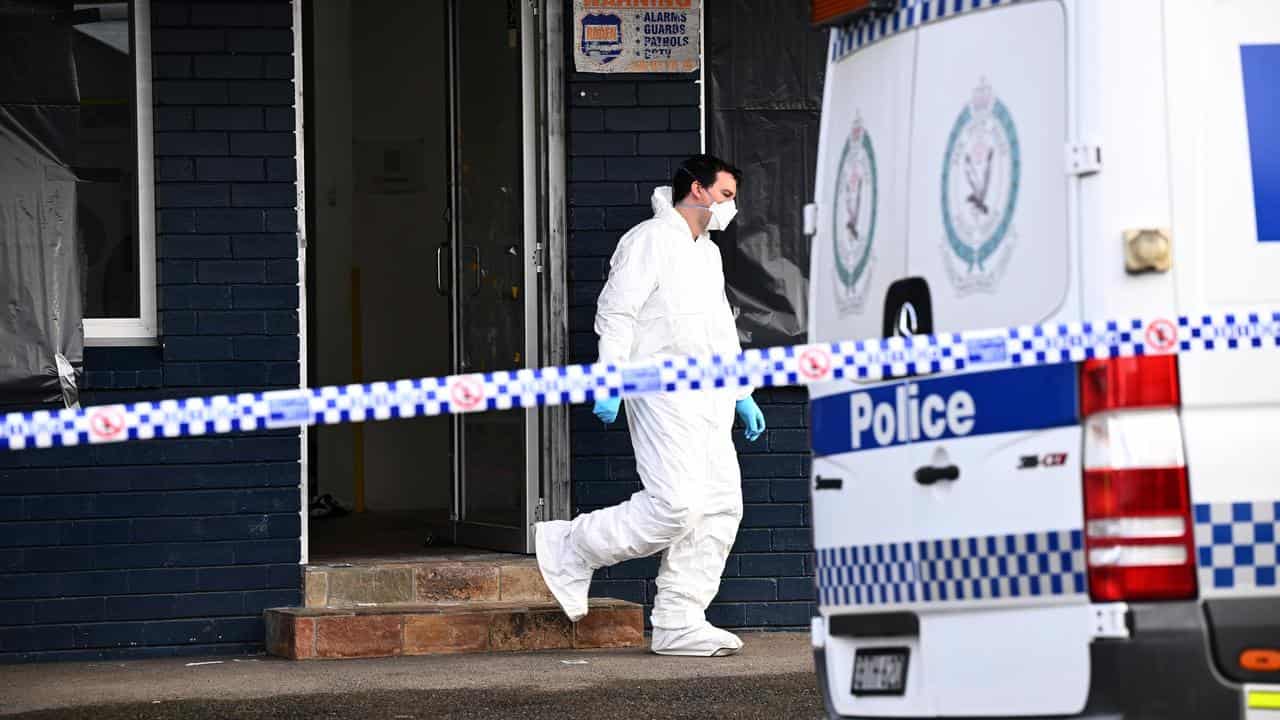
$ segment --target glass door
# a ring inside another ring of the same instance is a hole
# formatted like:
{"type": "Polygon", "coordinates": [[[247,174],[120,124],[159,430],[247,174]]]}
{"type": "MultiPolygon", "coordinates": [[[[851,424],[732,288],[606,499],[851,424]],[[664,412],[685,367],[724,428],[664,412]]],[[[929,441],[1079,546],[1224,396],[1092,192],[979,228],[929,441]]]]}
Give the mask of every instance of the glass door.
{"type": "MultiPolygon", "coordinates": [[[[453,0],[450,4],[452,186],[453,331],[455,368],[460,373],[482,373],[527,367],[536,356],[537,279],[532,250],[536,245],[536,194],[533,111],[531,106],[532,7],[522,0],[475,2],[453,0]]],[[[538,479],[537,411],[519,409],[456,416],[454,430],[455,485],[454,500],[455,539],[458,544],[527,553],[538,479]]]]}

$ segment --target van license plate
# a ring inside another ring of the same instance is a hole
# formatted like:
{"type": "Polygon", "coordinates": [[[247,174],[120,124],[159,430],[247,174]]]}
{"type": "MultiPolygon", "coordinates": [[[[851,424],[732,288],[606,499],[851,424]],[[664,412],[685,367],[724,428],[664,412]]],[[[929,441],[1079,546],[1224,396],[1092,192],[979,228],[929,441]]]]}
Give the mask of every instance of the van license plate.
{"type": "Polygon", "coordinates": [[[857,695],[904,695],[909,655],[909,649],[904,647],[891,648],[863,648],[856,651],[853,673],[852,694],[857,695]]]}

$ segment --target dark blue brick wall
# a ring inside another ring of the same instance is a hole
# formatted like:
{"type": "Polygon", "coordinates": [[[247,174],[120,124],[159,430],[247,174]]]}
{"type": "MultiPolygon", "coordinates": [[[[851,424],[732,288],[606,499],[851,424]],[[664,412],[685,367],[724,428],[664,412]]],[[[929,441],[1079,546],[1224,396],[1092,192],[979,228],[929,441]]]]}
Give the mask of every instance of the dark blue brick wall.
{"type": "MultiPolygon", "coordinates": [[[[262,609],[300,603],[300,443],[296,432],[189,439],[0,455],[0,661],[251,652],[263,647],[262,609]]],[[[299,369],[291,8],[287,0],[196,3],[153,0],[153,36],[158,288],[157,297],[162,333],[160,347],[87,349],[83,398],[87,404],[298,385],[299,369]]]]}
{"type": "MultiPolygon", "coordinates": [[[[697,75],[597,75],[570,73],[568,93],[569,258],[571,361],[588,363],[596,359],[596,338],[592,329],[596,301],[607,272],[609,258],[620,236],[633,225],[651,216],[649,197],[654,186],[667,184],[677,164],[700,148],[697,75]]],[[[753,445],[738,438],[746,512],[719,594],[708,615],[711,622],[728,627],[806,627],[813,611],[814,585],[808,485],[807,395],[802,389],[765,390],[755,393],[771,429],[753,445]]],[[[572,410],[574,512],[585,512],[622,501],[641,488],[624,420],[605,428],[584,405],[572,410]]],[[[597,571],[591,594],[652,604],[659,558],[652,557],[597,571]]]]}

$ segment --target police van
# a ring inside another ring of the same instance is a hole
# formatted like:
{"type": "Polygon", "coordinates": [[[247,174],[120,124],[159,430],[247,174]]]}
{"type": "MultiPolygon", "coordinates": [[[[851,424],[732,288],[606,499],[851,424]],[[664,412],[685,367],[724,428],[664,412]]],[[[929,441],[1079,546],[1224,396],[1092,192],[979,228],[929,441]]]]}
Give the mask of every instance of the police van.
{"type": "MultiPolygon", "coordinates": [[[[1001,370],[923,374],[886,382],[831,381],[811,386],[813,517],[819,614],[811,628],[818,673],[832,718],[1026,717],[1280,719],[1280,351],[1268,349],[1102,359],[1001,370]]],[[[805,217],[812,244],[809,339],[820,342],[1140,317],[1171,317],[1247,306],[1280,308],[1280,2],[1271,0],[812,0],[814,21],[831,29],[814,197],[805,217]]]]}

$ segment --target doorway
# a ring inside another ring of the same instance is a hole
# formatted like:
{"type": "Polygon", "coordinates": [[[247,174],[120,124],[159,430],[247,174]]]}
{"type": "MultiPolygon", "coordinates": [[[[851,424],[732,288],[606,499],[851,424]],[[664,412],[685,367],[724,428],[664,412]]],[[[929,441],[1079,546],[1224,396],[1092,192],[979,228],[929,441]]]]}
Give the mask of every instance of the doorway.
{"type": "MultiPolygon", "coordinates": [[[[536,84],[530,69],[537,59],[534,7],[521,0],[482,2],[427,0],[326,0],[304,4],[308,226],[308,380],[313,386],[516,369],[538,365],[542,288],[537,266],[541,186],[536,153],[536,84]]],[[[309,440],[310,557],[319,560],[345,556],[405,556],[458,546],[524,553],[531,551],[530,530],[540,497],[542,413],[535,409],[315,427],[309,440]]]]}

